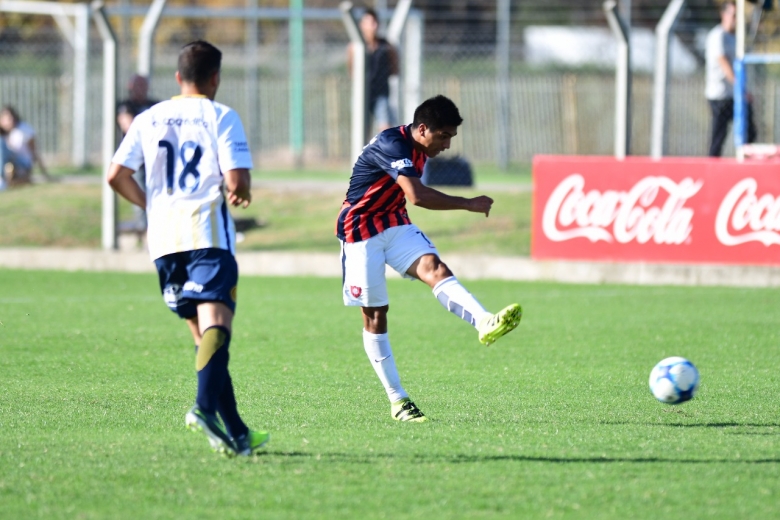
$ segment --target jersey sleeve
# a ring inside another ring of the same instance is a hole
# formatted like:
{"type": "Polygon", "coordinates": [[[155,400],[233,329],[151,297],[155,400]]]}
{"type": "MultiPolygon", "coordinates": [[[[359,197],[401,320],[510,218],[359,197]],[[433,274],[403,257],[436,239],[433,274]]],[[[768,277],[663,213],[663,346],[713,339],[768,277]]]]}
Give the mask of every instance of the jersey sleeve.
{"type": "Polygon", "coordinates": [[[141,137],[142,133],[141,129],[146,118],[144,118],[139,115],[134,118],[128,131],[114,155],[111,162],[124,166],[133,170],[137,170],[144,164],[143,149],[141,137]]]}
{"type": "Polygon", "coordinates": [[[717,27],[708,34],[706,42],[706,49],[707,59],[716,60],[725,55],[725,45],[724,40],[726,36],[725,31],[720,31],[717,27]]]}
{"type": "Polygon", "coordinates": [[[248,144],[246,135],[240,118],[236,112],[229,108],[218,121],[218,160],[221,172],[237,169],[251,169],[253,165],[251,153],[248,144]]]}
{"type": "Polygon", "coordinates": [[[415,168],[412,158],[412,149],[405,140],[399,139],[393,139],[377,147],[375,158],[378,166],[395,180],[400,175],[415,178],[420,177],[415,168]]]}
{"type": "Polygon", "coordinates": [[[24,142],[27,143],[32,139],[36,137],[36,133],[33,127],[25,123],[21,123],[19,126],[22,130],[24,138],[24,142]]]}

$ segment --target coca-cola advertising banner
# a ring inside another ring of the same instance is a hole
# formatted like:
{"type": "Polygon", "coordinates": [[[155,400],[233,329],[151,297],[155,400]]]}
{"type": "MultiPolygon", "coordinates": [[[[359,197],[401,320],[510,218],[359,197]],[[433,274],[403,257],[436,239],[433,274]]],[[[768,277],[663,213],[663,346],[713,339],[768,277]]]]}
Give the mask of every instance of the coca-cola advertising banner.
{"type": "Polygon", "coordinates": [[[732,159],[673,158],[654,161],[648,158],[632,157],[622,161],[607,157],[536,156],[533,165],[533,196],[532,257],[536,259],[559,259],[693,263],[780,264],[780,162],[755,162],[738,163],[732,159]]]}

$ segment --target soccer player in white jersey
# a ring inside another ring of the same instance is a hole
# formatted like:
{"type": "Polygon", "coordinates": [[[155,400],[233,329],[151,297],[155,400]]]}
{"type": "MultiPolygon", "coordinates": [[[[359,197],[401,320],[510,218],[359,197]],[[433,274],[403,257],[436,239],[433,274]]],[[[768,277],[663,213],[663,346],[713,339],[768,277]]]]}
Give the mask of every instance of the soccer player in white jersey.
{"type": "Polygon", "coordinates": [[[107,181],[118,194],[148,211],[148,247],[157,269],[163,298],[170,309],[186,321],[195,342],[198,384],[195,405],[185,416],[185,423],[191,430],[205,432],[213,449],[228,455],[249,455],[269,441],[268,432],[249,430],[238,414],[232,382],[228,371],[229,349],[236,298],[238,271],[235,259],[235,228],[226,204],[247,208],[251,201],[250,184],[251,156],[240,117],[232,109],[214,101],[220,81],[221,51],[203,40],[185,45],[179,53],[176,79],[181,88],[181,95],[155,105],[135,118],[113,159],[107,181]],[[146,194],[131,176],[143,163],[146,171],[146,194]]]}

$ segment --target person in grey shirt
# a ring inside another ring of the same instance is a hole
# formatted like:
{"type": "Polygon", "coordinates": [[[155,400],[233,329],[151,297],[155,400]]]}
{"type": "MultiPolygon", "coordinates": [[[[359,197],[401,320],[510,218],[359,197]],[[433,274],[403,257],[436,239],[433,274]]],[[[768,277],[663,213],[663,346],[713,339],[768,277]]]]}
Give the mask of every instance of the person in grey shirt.
{"type": "MultiPolygon", "coordinates": [[[[728,126],[734,115],[733,87],[735,79],[733,65],[736,53],[736,6],[734,1],[727,1],[722,4],[720,9],[721,23],[712,29],[708,34],[706,41],[706,80],[705,95],[712,111],[712,130],[709,151],[709,157],[720,157],[725,139],[728,131],[728,126]]],[[[748,102],[748,142],[754,142],[756,138],[756,129],[753,119],[752,104],[748,102]]]]}

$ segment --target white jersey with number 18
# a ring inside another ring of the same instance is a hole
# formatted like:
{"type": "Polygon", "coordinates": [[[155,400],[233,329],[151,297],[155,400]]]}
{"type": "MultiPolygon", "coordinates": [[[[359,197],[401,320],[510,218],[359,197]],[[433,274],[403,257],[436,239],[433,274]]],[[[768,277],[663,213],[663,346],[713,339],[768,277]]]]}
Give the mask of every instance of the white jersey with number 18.
{"type": "Polygon", "coordinates": [[[209,248],[217,248],[235,252],[235,229],[224,195],[222,172],[237,169],[252,169],[252,161],[245,133],[239,116],[231,108],[203,97],[191,97],[177,96],[170,100],[158,103],[135,118],[112,161],[136,171],[144,163],[146,172],[146,206],[148,226],[147,237],[150,254],[153,260],[172,253],[209,248]]]}

